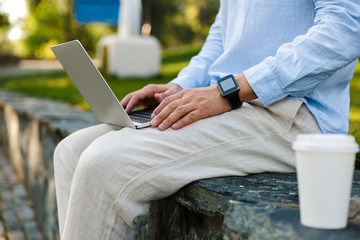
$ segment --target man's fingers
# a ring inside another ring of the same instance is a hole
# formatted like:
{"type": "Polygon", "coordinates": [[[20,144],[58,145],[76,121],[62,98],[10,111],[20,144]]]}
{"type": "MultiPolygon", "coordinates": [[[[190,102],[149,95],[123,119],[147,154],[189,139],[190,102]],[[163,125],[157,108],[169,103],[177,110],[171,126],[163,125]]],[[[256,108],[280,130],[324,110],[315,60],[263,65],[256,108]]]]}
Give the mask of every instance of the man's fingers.
{"type": "Polygon", "coordinates": [[[181,98],[175,98],[175,96],[171,96],[166,98],[160,104],[153,112],[152,114],[152,118],[151,125],[154,127],[156,127],[166,118],[177,108],[177,106],[184,104],[182,100],[181,102],[181,98]]]}
{"type": "Polygon", "coordinates": [[[160,121],[156,123],[159,130],[164,130],[168,128],[174,124],[177,121],[183,117],[190,112],[193,111],[194,107],[192,104],[184,104],[180,103],[184,100],[178,100],[177,102],[178,106],[173,110],[172,111],[173,107],[169,103],[169,107],[164,109],[164,111],[160,113],[156,121],[160,121]],[[165,114],[170,113],[166,117],[162,116],[163,112],[165,112],[165,114]]]}
{"type": "Polygon", "coordinates": [[[182,98],[183,94],[181,92],[176,94],[175,94],[168,97],[163,100],[155,110],[154,110],[152,115],[153,119],[156,118],[156,122],[159,123],[160,123],[174,111],[175,111],[176,108],[187,103],[186,99],[182,98]]]}
{"type": "Polygon", "coordinates": [[[164,94],[156,93],[154,96],[154,97],[156,100],[156,101],[160,103],[161,102],[166,98],[166,95],[164,94]]]}
{"type": "Polygon", "coordinates": [[[155,98],[159,103],[163,101],[165,98],[174,94],[181,91],[182,89],[181,87],[176,84],[169,84],[172,85],[169,89],[168,87],[167,90],[163,92],[156,93],[154,96],[155,98]]]}
{"type": "Polygon", "coordinates": [[[196,110],[192,111],[187,114],[182,118],[177,121],[173,124],[171,126],[172,129],[176,130],[186,126],[190,124],[203,118],[201,115],[199,110],[196,110]]]}
{"type": "Polygon", "coordinates": [[[121,101],[120,103],[123,107],[127,107],[126,106],[128,103],[131,97],[131,94],[126,95],[121,101]]]}
{"type": "Polygon", "coordinates": [[[155,99],[156,102],[160,102],[168,96],[177,92],[181,90],[181,89],[182,88],[175,84],[150,84],[137,91],[130,93],[124,97],[125,98],[121,101],[121,105],[125,108],[127,112],[129,112],[136,106],[143,104],[153,104],[155,99]]]}
{"type": "Polygon", "coordinates": [[[125,96],[125,98],[121,101],[121,105],[127,109],[125,109],[128,113],[136,106],[138,106],[141,101],[145,99],[149,99],[151,98],[158,87],[159,86],[153,85],[147,85],[149,86],[145,86],[144,88],[137,91],[131,93],[125,96]]]}
{"type": "Polygon", "coordinates": [[[126,109],[124,110],[128,113],[131,112],[131,111],[139,101],[139,99],[142,97],[138,95],[133,95],[135,96],[132,96],[126,105],[126,109]]]}
{"type": "MultiPolygon", "coordinates": [[[[176,102],[177,100],[182,99],[181,105],[182,104],[186,104],[187,102],[187,101],[184,97],[183,99],[184,93],[184,91],[181,91],[167,97],[155,108],[153,112],[152,117],[153,118],[163,112],[163,111],[166,107],[167,109],[168,114],[166,116],[170,114],[169,110],[172,111],[177,107],[180,102],[176,102]]],[[[159,119],[162,120],[164,119],[159,119]]]]}

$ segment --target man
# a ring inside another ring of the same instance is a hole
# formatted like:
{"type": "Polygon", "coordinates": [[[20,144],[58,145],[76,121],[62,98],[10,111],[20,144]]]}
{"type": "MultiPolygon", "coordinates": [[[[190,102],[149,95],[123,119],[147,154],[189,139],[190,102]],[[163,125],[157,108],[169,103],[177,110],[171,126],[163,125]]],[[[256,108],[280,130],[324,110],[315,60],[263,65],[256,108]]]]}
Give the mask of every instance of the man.
{"type": "Polygon", "coordinates": [[[160,102],[152,117],[152,127],[139,130],[126,128],[118,129],[105,124],[82,130],[61,141],[55,152],[55,172],[61,239],[130,239],[134,232],[133,218],[147,213],[152,200],[169,196],[185,185],[197,179],[234,175],[244,175],[263,172],[295,172],[294,156],[290,146],[298,133],[348,133],[349,83],[360,55],[360,4],[358,0],[331,1],[327,0],[221,0],[219,12],[200,53],[192,59],[188,67],[181,71],[176,79],[166,85],[150,85],[125,97],[121,104],[129,111],[135,106],[160,102]],[[237,94],[225,93],[226,86],[236,86],[236,82],[241,87],[237,94]],[[224,88],[220,89],[216,84],[218,80],[224,88]],[[235,75],[235,82],[230,75],[235,75]]]}

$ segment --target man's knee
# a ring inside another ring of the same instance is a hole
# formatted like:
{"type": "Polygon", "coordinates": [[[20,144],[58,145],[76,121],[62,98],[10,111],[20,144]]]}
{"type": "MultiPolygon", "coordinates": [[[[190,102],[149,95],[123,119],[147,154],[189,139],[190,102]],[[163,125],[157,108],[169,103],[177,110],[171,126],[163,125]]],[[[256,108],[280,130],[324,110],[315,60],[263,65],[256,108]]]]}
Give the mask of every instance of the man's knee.
{"type": "Polygon", "coordinates": [[[96,125],[88,128],[82,129],[68,136],[61,141],[57,146],[54,153],[54,160],[56,161],[61,158],[70,159],[76,159],[76,161],[79,159],[82,153],[88,146],[92,142],[97,138],[110,131],[114,130],[112,127],[106,124],[99,124],[101,125],[96,125]]]}
{"type": "Polygon", "coordinates": [[[63,161],[67,161],[70,160],[69,154],[70,156],[72,153],[71,143],[67,137],[58,143],[54,151],[53,158],[55,170],[59,168],[59,166],[61,166],[63,165],[63,161]]]}
{"type": "Polygon", "coordinates": [[[88,143],[85,142],[84,137],[76,133],[74,133],[66,137],[58,143],[54,151],[53,158],[55,171],[61,170],[59,169],[62,168],[66,168],[72,171],[72,173],[75,169],[77,165],[79,159],[82,153],[86,147],[88,143]]]}
{"type": "Polygon", "coordinates": [[[100,143],[96,140],[86,148],[80,156],[78,164],[76,168],[76,172],[77,178],[80,178],[84,180],[93,178],[96,176],[100,182],[100,178],[106,178],[106,176],[109,176],[115,167],[111,162],[114,158],[111,153],[111,152],[115,151],[105,144],[100,143]]]}

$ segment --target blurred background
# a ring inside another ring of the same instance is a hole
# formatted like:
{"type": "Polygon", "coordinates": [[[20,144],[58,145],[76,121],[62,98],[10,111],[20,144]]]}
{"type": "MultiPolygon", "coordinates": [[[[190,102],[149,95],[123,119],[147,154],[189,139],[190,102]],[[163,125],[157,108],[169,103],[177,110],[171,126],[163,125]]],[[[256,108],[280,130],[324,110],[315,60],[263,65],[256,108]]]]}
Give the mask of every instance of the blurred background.
{"type": "MultiPolygon", "coordinates": [[[[36,96],[62,100],[84,109],[90,109],[79,94],[71,81],[61,67],[51,50],[50,46],[72,40],[78,39],[99,67],[104,63],[104,58],[95,52],[100,39],[117,34],[118,30],[118,22],[112,18],[107,18],[107,14],[96,10],[103,6],[119,3],[119,0],[0,0],[0,88],[31,94],[36,96]],[[81,8],[81,6],[92,6],[92,8],[81,8]]],[[[174,78],[181,69],[187,65],[191,57],[199,52],[219,8],[219,0],[139,0],[142,4],[141,24],[139,34],[145,38],[149,36],[155,37],[161,45],[160,68],[157,74],[146,77],[120,77],[106,71],[101,71],[119,99],[129,92],[137,89],[149,83],[165,83],[174,78]]],[[[118,13],[118,9],[110,13],[118,13]]]]}
{"type": "MultiPolygon", "coordinates": [[[[96,44],[101,37],[115,33],[118,30],[116,24],[110,23],[92,22],[82,23],[76,20],[75,0],[0,0],[0,50],[1,57],[40,58],[51,59],[55,57],[50,51],[49,46],[75,39],[79,39],[90,54],[95,54],[96,44]]],[[[142,12],[142,24],[147,26],[147,31],[151,30],[151,34],[157,37],[160,41],[162,46],[166,48],[187,44],[203,42],[213,21],[219,6],[219,0],[174,0],[170,1],[162,0],[142,0],[143,11],[142,12]]],[[[105,0],[98,0],[99,4],[105,0]]],[[[93,0],[87,2],[97,2],[93,0]]]]}

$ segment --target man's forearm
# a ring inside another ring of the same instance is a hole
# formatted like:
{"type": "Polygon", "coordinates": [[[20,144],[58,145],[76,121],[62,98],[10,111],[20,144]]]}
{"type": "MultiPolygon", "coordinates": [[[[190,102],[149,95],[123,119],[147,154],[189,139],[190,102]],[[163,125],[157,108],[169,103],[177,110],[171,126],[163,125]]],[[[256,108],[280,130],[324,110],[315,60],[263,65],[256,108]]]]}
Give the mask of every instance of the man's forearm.
{"type": "Polygon", "coordinates": [[[239,95],[239,97],[242,102],[246,102],[257,98],[257,96],[247,81],[247,80],[244,74],[243,73],[236,76],[235,77],[236,80],[240,88],[239,95]]]}

